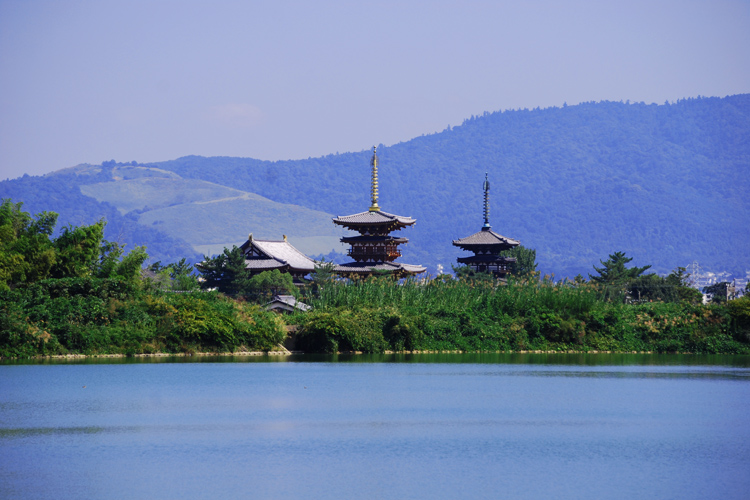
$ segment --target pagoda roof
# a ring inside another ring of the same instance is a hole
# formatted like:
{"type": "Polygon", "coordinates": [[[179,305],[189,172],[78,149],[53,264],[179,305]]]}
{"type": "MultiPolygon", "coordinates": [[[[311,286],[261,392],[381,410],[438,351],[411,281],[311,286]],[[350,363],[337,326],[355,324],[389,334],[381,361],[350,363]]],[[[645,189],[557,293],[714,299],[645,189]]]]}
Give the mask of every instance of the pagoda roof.
{"type": "Polygon", "coordinates": [[[333,222],[340,225],[349,226],[389,225],[395,225],[401,227],[409,226],[413,224],[417,221],[410,217],[400,216],[377,210],[373,210],[345,216],[338,216],[333,218],[333,222]]]}
{"type": "Polygon", "coordinates": [[[376,243],[380,242],[393,243],[399,244],[408,242],[408,238],[400,237],[388,236],[358,235],[360,236],[344,237],[341,238],[341,242],[348,243],[376,243]]]}
{"type": "Polygon", "coordinates": [[[516,262],[517,259],[512,257],[505,257],[493,254],[477,254],[465,257],[460,257],[456,260],[460,263],[464,263],[466,264],[473,263],[511,263],[516,262]]]}
{"type": "Polygon", "coordinates": [[[452,242],[454,246],[462,247],[479,246],[492,246],[511,247],[520,245],[520,241],[505,237],[489,229],[484,229],[469,236],[452,242]]]}
{"type": "Polygon", "coordinates": [[[247,269],[272,269],[281,268],[287,266],[291,269],[310,272],[314,271],[315,267],[315,261],[298,250],[285,240],[261,240],[253,238],[246,241],[240,248],[244,251],[251,246],[263,254],[265,258],[253,258],[244,260],[247,269]]]}
{"type": "Polygon", "coordinates": [[[394,262],[380,262],[376,263],[358,262],[352,262],[335,266],[333,271],[337,273],[347,274],[356,273],[364,274],[369,272],[386,271],[396,274],[418,274],[426,271],[425,266],[405,264],[394,262]]]}

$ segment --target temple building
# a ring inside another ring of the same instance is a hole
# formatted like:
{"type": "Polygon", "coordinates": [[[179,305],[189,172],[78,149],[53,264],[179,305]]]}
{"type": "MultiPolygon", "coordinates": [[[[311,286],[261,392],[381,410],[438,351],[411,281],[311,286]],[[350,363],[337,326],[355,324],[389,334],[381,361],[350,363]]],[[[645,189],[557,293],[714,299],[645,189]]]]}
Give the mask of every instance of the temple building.
{"type": "Polygon", "coordinates": [[[399,278],[421,273],[426,270],[423,266],[398,263],[394,261],[402,255],[397,246],[407,243],[408,238],[391,236],[390,233],[412,225],[417,221],[413,218],[395,215],[382,211],[378,204],[378,159],[375,148],[373,148],[371,183],[371,205],[368,211],[351,215],[334,217],[333,222],[350,230],[358,232],[359,236],[343,237],[341,242],[351,245],[348,255],[355,261],[336,266],[334,270],[337,274],[345,276],[366,276],[380,271],[389,273],[399,278]]]}
{"type": "Polygon", "coordinates": [[[486,174],[483,186],[484,192],[484,224],[480,231],[469,236],[452,242],[454,246],[474,253],[473,256],[457,258],[457,262],[468,266],[475,272],[490,272],[497,278],[504,279],[506,274],[510,272],[512,264],[517,260],[513,258],[500,256],[500,252],[518,246],[520,242],[493,232],[489,223],[489,193],[490,185],[486,174]]]}
{"type": "Polygon", "coordinates": [[[295,283],[300,285],[304,283],[304,276],[313,272],[315,265],[314,261],[291,245],[287,240],[287,236],[283,234],[283,240],[265,240],[255,239],[251,233],[247,241],[240,246],[245,256],[245,266],[253,276],[265,271],[278,269],[281,273],[290,273],[295,283]]]}

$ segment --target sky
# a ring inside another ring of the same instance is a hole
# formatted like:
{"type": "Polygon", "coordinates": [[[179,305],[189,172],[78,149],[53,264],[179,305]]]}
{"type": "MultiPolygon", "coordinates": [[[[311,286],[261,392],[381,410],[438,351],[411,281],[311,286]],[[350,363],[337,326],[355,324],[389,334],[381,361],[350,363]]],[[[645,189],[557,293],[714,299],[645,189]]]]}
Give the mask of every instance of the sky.
{"type": "Polygon", "coordinates": [[[498,110],[557,106],[603,100],[665,103],[687,97],[731,95],[750,92],[750,9],[749,0],[549,1],[306,1],[0,0],[0,179],[42,174],[82,163],[163,161],[188,155],[249,157],[267,160],[299,159],[367,149],[376,144],[390,145],[459,125],[468,117],[498,110]]]}

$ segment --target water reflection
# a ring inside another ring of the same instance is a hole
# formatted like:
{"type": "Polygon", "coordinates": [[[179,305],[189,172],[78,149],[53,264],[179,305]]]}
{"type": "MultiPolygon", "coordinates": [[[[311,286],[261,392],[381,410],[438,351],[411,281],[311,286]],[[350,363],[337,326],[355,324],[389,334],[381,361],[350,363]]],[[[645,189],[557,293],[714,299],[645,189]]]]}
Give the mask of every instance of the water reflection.
{"type": "Polygon", "coordinates": [[[440,354],[155,358],[97,358],[64,362],[10,363],[0,369],[0,498],[306,498],[618,498],[746,498],[750,487],[750,426],[750,368],[746,357],[721,356],[536,354],[440,354]]]}
{"type": "Polygon", "coordinates": [[[558,365],[581,366],[724,366],[750,368],[750,355],[654,354],[562,353],[440,353],[410,354],[400,353],[398,354],[331,354],[257,355],[237,355],[233,356],[221,355],[172,356],[115,358],[101,357],[77,358],[64,359],[60,358],[49,358],[29,360],[0,360],[0,365],[15,365],[38,364],[44,365],[67,364],[152,364],[175,363],[336,363],[408,363],[475,364],[558,365]]]}

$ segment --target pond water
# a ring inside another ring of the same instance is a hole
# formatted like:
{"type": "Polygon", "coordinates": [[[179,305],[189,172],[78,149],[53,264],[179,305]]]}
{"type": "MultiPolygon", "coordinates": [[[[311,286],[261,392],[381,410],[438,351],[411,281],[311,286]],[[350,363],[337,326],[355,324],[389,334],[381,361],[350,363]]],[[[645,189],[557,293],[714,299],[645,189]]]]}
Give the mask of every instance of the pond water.
{"type": "Polygon", "coordinates": [[[0,365],[0,498],[610,498],[747,498],[750,494],[750,356],[456,354],[442,355],[235,357],[99,360],[33,363],[15,362],[0,365]]]}

